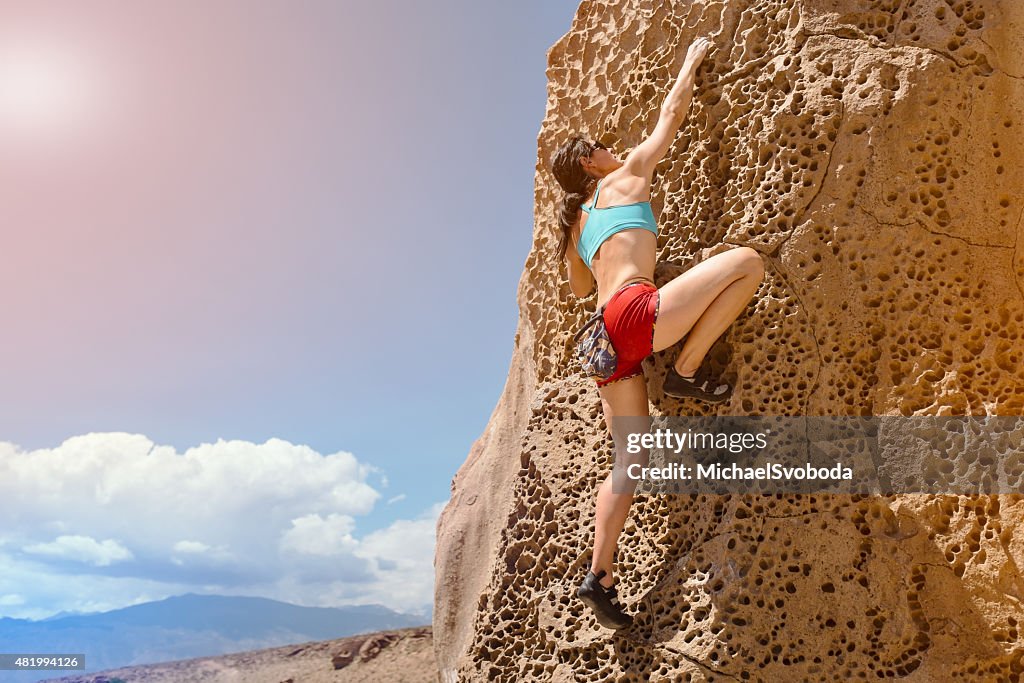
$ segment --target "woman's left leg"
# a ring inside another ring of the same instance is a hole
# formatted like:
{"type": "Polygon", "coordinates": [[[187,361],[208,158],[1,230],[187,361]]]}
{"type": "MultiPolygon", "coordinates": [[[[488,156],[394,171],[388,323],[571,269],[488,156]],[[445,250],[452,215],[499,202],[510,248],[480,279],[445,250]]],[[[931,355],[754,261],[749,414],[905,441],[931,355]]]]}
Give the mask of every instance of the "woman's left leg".
{"type": "Polygon", "coordinates": [[[763,259],[756,251],[748,247],[740,247],[716,255],[696,265],[660,288],[660,305],[653,340],[654,351],[658,352],[672,346],[686,334],[687,338],[674,365],[677,372],[684,376],[690,376],[697,370],[711,346],[745,309],[761,284],[765,273],[763,259]]]}

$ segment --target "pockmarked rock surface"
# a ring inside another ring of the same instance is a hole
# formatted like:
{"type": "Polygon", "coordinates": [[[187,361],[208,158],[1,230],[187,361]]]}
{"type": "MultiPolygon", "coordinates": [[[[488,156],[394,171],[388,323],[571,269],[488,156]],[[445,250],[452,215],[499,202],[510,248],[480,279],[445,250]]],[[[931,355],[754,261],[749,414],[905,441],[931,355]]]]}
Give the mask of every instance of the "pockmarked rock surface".
{"type": "Polygon", "coordinates": [[[570,339],[594,304],[574,299],[556,257],[558,188],[547,163],[557,146],[575,131],[597,137],[622,155],[650,132],[693,38],[708,34],[715,45],[698,73],[690,114],[655,177],[651,201],[660,222],[658,285],[718,250],[746,244],[763,254],[768,275],[752,304],[712,351],[711,359],[737,386],[730,403],[716,408],[672,400],[661,393],[661,378],[678,347],[646,361],[652,415],[1024,415],[1024,245],[1021,222],[1024,199],[1024,4],[1010,0],[772,0],[599,2],[584,0],[569,31],[548,53],[548,106],[539,137],[534,238],[518,291],[520,317],[508,382],[483,435],[453,480],[453,495],[438,524],[434,644],[442,681],[819,681],[824,680],[1013,681],[1024,673],[1024,499],[1021,495],[637,496],[618,549],[619,592],[638,623],[625,635],[600,628],[574,595],[589,565],[596,488],[611,468],[612,446],[594,384],[579,376],[570,339]]]}

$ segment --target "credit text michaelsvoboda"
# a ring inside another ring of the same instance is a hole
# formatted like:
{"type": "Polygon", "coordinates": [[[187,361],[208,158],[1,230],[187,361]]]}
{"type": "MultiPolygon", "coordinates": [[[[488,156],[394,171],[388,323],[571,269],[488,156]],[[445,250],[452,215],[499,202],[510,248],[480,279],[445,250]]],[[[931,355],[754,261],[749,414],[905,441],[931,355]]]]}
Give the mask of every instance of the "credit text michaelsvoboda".
{"type": "Polygon", "coordinates": [[[714,463],[689,467],[675,462],[662,467],[645,467],[635,463],[627,466],[627,477],[636,480],[687,480],[691,479],[706,480],[853,480],[852,468],[837,463],[830,467],[815,467],[809,463],[799,466],[790,466],[770,462],[758,467],[741,467],[735,463],[725,465],[714,463]]]}

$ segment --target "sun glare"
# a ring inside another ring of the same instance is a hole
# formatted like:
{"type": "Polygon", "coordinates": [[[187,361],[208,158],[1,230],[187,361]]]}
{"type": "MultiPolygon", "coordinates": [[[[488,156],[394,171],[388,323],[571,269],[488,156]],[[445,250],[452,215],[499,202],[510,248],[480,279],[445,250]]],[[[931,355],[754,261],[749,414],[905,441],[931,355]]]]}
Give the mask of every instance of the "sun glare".
{"type": "Polygon", "coordinates": [[[5,44],[0,43],[0,137],[12,137],[16,139],[62,136],[82,126],[91,113],[94,95],[89,71],[82,59],[64,46],[43,44],[5,44]]]}

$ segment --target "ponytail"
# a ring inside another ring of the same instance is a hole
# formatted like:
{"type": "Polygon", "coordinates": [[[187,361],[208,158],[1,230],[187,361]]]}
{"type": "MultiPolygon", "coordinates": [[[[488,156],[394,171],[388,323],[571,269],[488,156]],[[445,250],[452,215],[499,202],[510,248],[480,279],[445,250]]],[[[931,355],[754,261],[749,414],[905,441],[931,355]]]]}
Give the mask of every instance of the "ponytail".
{"type": "Polygon", "coordinates": [[[580,216],[581,206],[593,190],[597,180],[586,174],[579,162],[581,158],[588,156],[593,148],[582,136],[574,136],[557,149],[551,160],[552,171],[559,184],[565,192],[559,204],[556,215],[560,230],[557,252],[558,262],[563,261],[571,239],[572,230],[580,216]]]}
{"type": "Polygon", "coordinates": [[[590,192],[574,192],[566,193],[561,200],[558,208],[557,217],[560,229],[560,233],[557,248],[558,261],[564,260],[566,252],[571,241],[571,234],[574,226],[579,219],[582,206],[590,192]]]}

